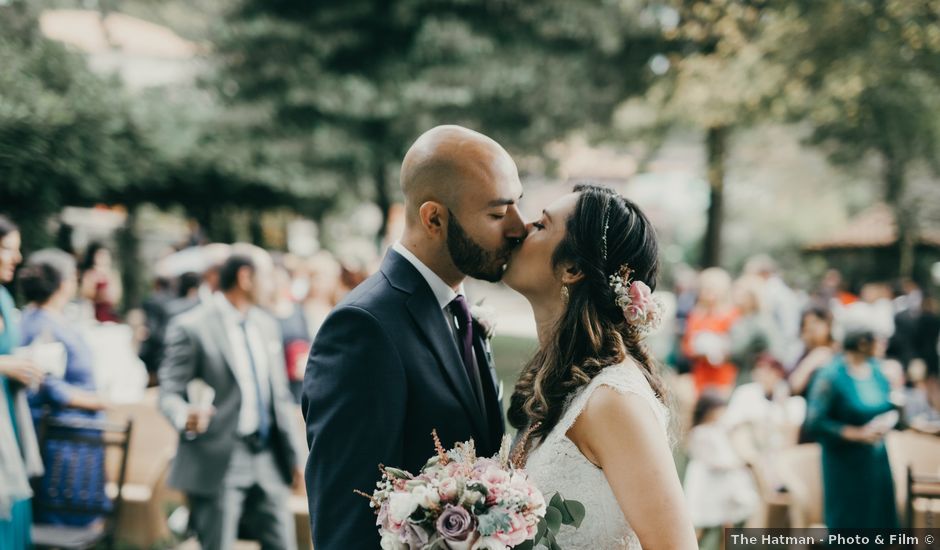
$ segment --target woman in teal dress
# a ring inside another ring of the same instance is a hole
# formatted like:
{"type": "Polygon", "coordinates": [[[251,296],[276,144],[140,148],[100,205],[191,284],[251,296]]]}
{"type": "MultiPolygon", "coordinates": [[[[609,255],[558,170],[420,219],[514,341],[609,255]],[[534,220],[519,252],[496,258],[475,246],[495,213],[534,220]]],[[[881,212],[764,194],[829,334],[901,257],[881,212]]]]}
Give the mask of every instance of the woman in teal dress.
{"type": "Polygon", "coordinates": [[[894,405],[889,401],[890,385],[873,354],[875,339],[871,332],[855,332],[846,336],[843,347],[845,352],[817,374],[809,392],[806,428],[821,443],[825,522],[828,528],[899,528],[894,491],[894,486],[884,439],[889,427],[868,425],[872,419],[893,409],[894,405]]]}
{"type": "MultiPolygon", "coordinates": [[[[41,379],[41,372],[28,361],[10,355],[19,338],[14,316],[14,306],[12,297],[4,286],[0,286],[0,550],[23,550],[30,547],[31,511],[29,477],[43,474],[41,462],[24,389],[38,385],[41,379]]],[[[0,285],[7,284],[12,280],[16,266],[22,259],[20,252],[20,236],[16,227],[5,218],[0,215],[0,285]]]]}

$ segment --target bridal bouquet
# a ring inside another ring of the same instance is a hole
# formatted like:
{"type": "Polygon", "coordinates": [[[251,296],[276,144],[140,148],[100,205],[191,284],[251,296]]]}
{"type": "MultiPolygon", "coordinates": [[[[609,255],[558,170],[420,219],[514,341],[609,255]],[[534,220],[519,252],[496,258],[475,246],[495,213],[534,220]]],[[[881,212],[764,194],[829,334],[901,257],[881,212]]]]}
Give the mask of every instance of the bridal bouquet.
{"type": "Polygon", "coordinates": [[[555,537],[562,524],[579,527],[586,513],[582,504],[555,495],[547,504],[542,494],[510,457],[510,438],[506,437],[497,456],[490,458],[477,457],[473,441],[457,444],[454,449],[444,450],[435,432],[433,436],[437,454],[429,460],[418,475],[394,468],[381,466],[382,476],[373,495],[358,493],[369,498],[377,516],[382,550],[505,550],[509,548],[530,549],[541,543],[551,550],[559,549],[555,537]]]}

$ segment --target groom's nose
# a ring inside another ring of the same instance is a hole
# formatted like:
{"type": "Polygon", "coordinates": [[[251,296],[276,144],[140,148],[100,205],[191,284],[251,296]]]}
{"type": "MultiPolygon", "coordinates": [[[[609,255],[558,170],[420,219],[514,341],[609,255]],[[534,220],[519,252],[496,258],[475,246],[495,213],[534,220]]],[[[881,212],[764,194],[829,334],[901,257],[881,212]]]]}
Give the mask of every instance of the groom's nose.
{"type": "Polygon", "coordinates": [[[517,244],[521,243],[528,235],[528,228],[522,218],[520,211],[516,205],[511,205],[508,210],[506,219],[507,223],[506,238],[517,244]]]}

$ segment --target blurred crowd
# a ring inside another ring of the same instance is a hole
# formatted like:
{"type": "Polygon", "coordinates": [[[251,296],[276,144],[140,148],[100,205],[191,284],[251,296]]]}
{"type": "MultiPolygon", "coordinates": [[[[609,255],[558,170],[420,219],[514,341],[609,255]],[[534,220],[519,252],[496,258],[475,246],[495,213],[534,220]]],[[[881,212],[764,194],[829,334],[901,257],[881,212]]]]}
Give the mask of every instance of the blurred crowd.
{"type": "MultiPolygon", "coordinates": [[[[323,250],[308,256],[272,254],[251,245],[200,244],[197,238],[155,262],[152,289],[139,309],[122,308],[122,280],[108,246],[94,242],[79,256],[50,248],[21,257],[19,229],[0,216],[0,544],[0,548],[25,548],[32,523],[83,526],[97,521],[95,516],[32,510],[30,498],[50,502],[92,502],[107,510],[102,454],[79,482],[50,468],[66,469],[76,450],[63,445],[43,449],[37,429],[44,418],[99,420],[113,403],[140,401],[147,387],[160,386],[160,410],[182,437],[179,452],[191,453],[191,463],[182,466],[196,473],[217,451],[193,443],[209,424],[227,426],[245,446],[245,462],[271,455],[271,464],[292,461],[279,484],[285,490],[296,479],[304,442],[277,440],[279,391],[298,404],[308,351],[321,323],[343,296],[378,268],[379,253],[340,259],[323,250]],[[241,369],[231,392],[250,397],[251,412],[243,404],[223,408],[227,395],[210,395],[207,407],[196,402],[207,398],[190,382],[206,373],[214,335],[202,333],[200,326],[180,327],[213,307],[232,323],[226,346],[241,341],[237,360],[241,369]],[[280,341],[272,348],[254,344],[273,333],[280,341]]],[[[676,271],[672,292],[663,292],[675,313],[664,328],[671,350],[663,361],[674,368],[685,454],[685,491],[704,548],[717,545],[721,528],[753,522],[768,494],[785,491],[784,475],[773,468],[773,457],[781,450],[812,441],[821,446],[826,523],[830,526],[893,526],[899,521],[884,439],[890,431],[911,428],[931,435],[940,432],[938,361],[940,317],[936,300],[913,281],[869,282],[849,288],[838,271],[830,269],[813,289],[789,287],[772,257],[760,256],[750,259],[736,278],[721,268],[676,271]]],[[[257,498],[201,503],[198,480],[175,471],[170,476],[186,489],[193,514],[189,526],[198,530],[232,516],[231,507],[259,506],[257,498]]],[[[271,485],[267,480],[239,478],[246,488],[271,485]]],[[[271,466],[271,475],[280,479],[281,466],[271,466]]],[[[235,536],[219,532],[204,537],[235,536]]],[[[234,466],[218,475],[233,475],[234,466]]]]}
{"type": "Polygon", "coordinates": [[[76,421],[76,433],[99,433],[91,422],[104,421],[109,410],[122,404],[143,402],[146,388],[160,385],[158,406],[171,426],[184,435],[176,454],[191,453],[170,475],[171,484],[184,491],[192,517],[179,530],[210,528],[218,533],[199,533],[222,549],[230,546],[239,526],[220,531],[227,518],[238,518],[250,510],[262,515],[262,525],[279,520],[274,547],[293,548],[293,521],[283,504],[292,484],[297,487],[306,447],[293,425],[309,348],[320,325],[336,303],[372,271],[374,258],[353,257],[340,261],[324,250],[304,259],[290,254],[272,255],[256,246],[213,244],[182,247],[156,262],[153,288],[140,308],[122,308],[122,278],[108,246],[94,242],[78,255],[55,249],[38,250],[23,258],[19,228],[0,215],[0,438],[0,549],[30,547],[31,525],[105,529],[104,516],[114,507],[106,489],[105,448],[42,439],[48,420],[76,421]],[[224,316],[202,325],[220,325],[228,318],[238,329],[213,342],[173,344],[174,326],[207,310],[224,316]],[[215,470],[226,476],[212,484],[242,483],[243,494],[218,502],[206,502],[198,488],[189,487],[180,477],[211,478],[215,470]],[[235,386],[212,380],[206,356],[199,356],[210,344],[223,351],[237,377],[235,386]],[[235,447],[209,450],[204,442],[217,438],[219,426],[232,428],[221,440],[237,442],[235,447]],[[194,380],[214,389],[206,407],[194,393],[194,380]],[[250,473],[272,464],[263,479],[250,479],[250,473]],[[259,495],[277,495],[277,506],[260,501],[259,495]],[[288,466],[282,477],[281,462],[288,466]]]}
{"type": "Polygon", "coordinates": [[[674,353],[670,360],[689,390],[683,396],[687,427],[685,446],[689,460],[685,475],[685,490],[695,524],[699,528],[703,548],[718,547],[722,527],[752,525],[770,495],[786,491],[782,473],[775,471],[774,458],[783,450],[815,441],[821,448],[825,524],[830,527],[897,527],[896,495],[884,439],[893,430],[912,429],[931,434],[940,432],[938,377],[938,345],[940,341],[940,317],[935,299],[912,281],[864,283],[856,289],[847,288],[839,271],[830,269],[813,289],[790,288],[784,281],[774,260],[766,256],[750,258],[737,278],[720,268],[681,272],[676,278],[676,320],[674,353]]]}

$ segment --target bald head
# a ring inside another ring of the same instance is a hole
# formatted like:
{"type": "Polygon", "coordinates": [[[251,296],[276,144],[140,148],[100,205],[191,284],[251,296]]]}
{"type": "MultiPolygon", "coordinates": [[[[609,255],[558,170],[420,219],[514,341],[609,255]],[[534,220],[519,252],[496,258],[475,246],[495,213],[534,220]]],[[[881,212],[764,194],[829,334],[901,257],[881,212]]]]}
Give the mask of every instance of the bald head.
{"type": "Polygon", "coordinates": [[[516,167],[510,156],[497,142],[482,134],[457,125],[443,125],[431,129],[420,136],[408,151],[402,163],[400,179],[406,205],[406,218],[410,221],[416,220],[420,206],[427,201],[439,202],[450,208],[454,208],[460,202],[462,193],[480,185],[489,185],[499,178],[518,178],[516,167]]]}

